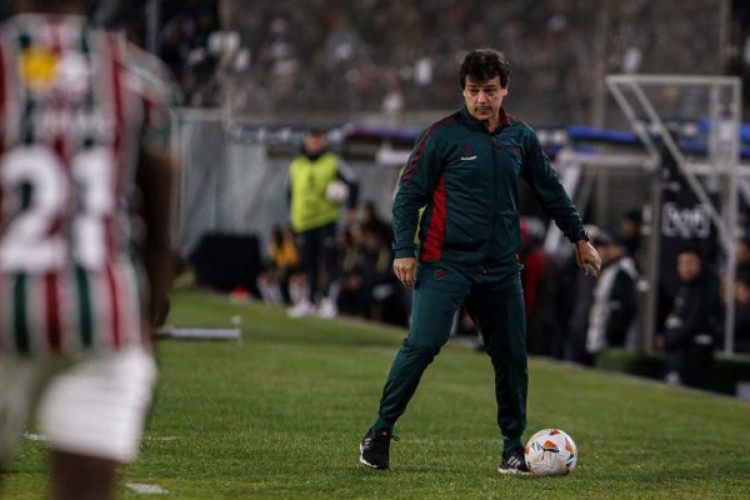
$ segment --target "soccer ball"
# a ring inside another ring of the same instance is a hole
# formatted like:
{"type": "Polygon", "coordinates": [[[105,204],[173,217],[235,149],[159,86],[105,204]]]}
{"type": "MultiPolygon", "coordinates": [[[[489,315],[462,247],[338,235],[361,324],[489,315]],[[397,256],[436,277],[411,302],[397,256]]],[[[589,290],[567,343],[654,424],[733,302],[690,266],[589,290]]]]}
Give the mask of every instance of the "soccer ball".
{"type": "Polygon", "coordinates": [[[327,200],[331,202],[336,204],[340,204],[344,203],[347,199],[349,195],[349,189],[346,183],[339,180],[334,180],[327,185],[325,194],[327,200]]]}
{"type": "Polygon", "coordinates": [[[534,434],[528,441],[525,448],[525,461],[532,475],[537,476],[561,476],[568,475],[576,466],[578,455],[577,447],[571,437],[563,431],[556,429],[544,429],[534,434]]]}

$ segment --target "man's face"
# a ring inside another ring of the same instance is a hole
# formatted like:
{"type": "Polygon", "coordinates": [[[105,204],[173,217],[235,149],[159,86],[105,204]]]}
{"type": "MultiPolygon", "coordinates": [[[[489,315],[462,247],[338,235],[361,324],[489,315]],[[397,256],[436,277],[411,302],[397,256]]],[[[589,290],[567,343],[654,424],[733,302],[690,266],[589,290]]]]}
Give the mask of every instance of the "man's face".
{"type": "Polygon", "coordinates": [[[702,268],[701,260],[695,253],[683,253],[678,256],[677,265],[677,269],[680,280],[684,282],[689,282],[696,278],[700,275],[702,268]]]}
{"type": "Polygon", "coordinates": [[[498,115],[500,109],[504,98],[508,93],[508,88],[501,87],[500,82],[500,77],[498,76],[486,81],[476,81],[468,75],[465,80],[465,86],[463,90],[463,95],[467,109],[472,116],[478,120],[482,121],[489,120],[498,115]]]}
{"type": "Polygon", "coordinates": [[[305,150],[308,154],[315,155],[323,151],[326,146],[326,141],[324,136],[317,134],[306,134],[304,141],[304,146],[305,150]]]}
{"type": "Polygon", "coordinates": [[[740,241],[737,246],[736,253],[736,258],[738,263],[743,263],[750,262],[750,243],[744,241],[740,241]]]}
{"type": "Polygon", "coordinates": [[[737,281],[735,285],[735,297],[738,303],[744,306],[750,305],[750,285],[746,284],[747,283],[741,281],[737,281]]]}
{"type": "Polygon", "coordinates": [[[633,221],[629,219],[622,219],[620,222],[620,229],[622,234],[627,238],[635,238],[639,233],[639,226],[633,221]]]}

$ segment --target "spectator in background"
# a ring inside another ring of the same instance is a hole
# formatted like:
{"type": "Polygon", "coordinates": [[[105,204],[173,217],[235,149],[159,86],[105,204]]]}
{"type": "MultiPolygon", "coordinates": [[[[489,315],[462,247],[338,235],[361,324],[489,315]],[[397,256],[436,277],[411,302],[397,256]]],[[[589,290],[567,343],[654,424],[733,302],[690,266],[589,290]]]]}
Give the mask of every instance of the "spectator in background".
{"type": "Polygon", "coordinates": [[[270,263],[267,270],[260,274],[258,278],[258,287],[265,302],[291,304],[290,283],[292,276],[300,268],[300,256],[294,241],[294,235],[289,228],[274,227],[272,231],[268,249],[270,263]]]}
{"type": "Polygon", "coordinates": [[[364,285],[368,291],[369,314],[370,319],[392,324],[406,324],[406,315],[401,306],[400,294],[401,288],[396,277],[391,270],[391,266],[393,259],[393,254],[382,227],[372,224],[363,227],[364,255],[364,266],[363,271],[364,285]]]}
{"type": "MultiPolygon", "coordinates": [[[[596,282],[587,276],[580,274],[575,254],[565,262],[560,274],[560,281],[569,285],[560,288],[563,315],[560,316],[568,320],[567,326],[568,330],[566,349],[566,357],[574,362],[586,365],[590,364],[588,352],[586,348],[591,310],[594,302],[594,291],[596,282]]],[[[593,225],[586,225],[586,231],[592,241],[596,240],[601,229],[593,225]]]]}
{"type": "Polygon", "coordinates": [[[529,354],[560,358],[562,355],[563,330],[558,317],[555,297],[557,289],[556,284],[558,275],[556,263],[544,253],[543,248],[544,225],[539,219],[522,219],[520,226],[522,245],[518,256],[523,267],[521,274],[523,285],[527,324],[526,344],[529,354]]]}
{"type": "Polygon", "coordinates": [[[669,383],[699,387],[703,385],[712,361],[715,344],[715,325],[720,325],[721,308],[718,281],[704,269],[702,258],[698,250],[694,248],[686,248],[679,253],[677,259],[677,270],[681,285],[674,300],[672,309],[666,321],[665,344],[667,359],[667,372],[664,380],[669,383]]]}
{"type": "Polygon", "coordinates": [[[360,222],[363,228],[369,228],[379,233],[388,244],[390,244],[392,237],[392,229],[378,214],[374,203],[372,200],[368,200],[360,207],[360,222]]]}
{"type": "Polygon", "coordinates": [[[346,230],[338,232],[337,239],[337,245],[340,257],[340,289],[337,299],[339,313],[366,318],[369,316],[368,301],[369,294],[364,285],[363,272],[364,264],[363,231],[359,224],[353,223],[346,230]]]}
{"type": "Polygon", "coordinates": [[[736,255],[736,259],[737,271],[739,272],[743,269],[750,271],[750,235],[737,241],[736,255]]]}
{"type": "Polygon", "coordinates": [[[622,241],[622,245],[627,253],[634,259],[638,258],[638,253],[640,246],[641,234],[642,216],[640,208],[627,211],[620,219],[619,226],[622,241]]]}
{"type": "Polygon", "coordinates": [[[736,303],[735,316],[734,339],[735,352],[750,354],[750,267],[746,267],[738,271],[735,286],[735,305],[736,303]]]}
{"type": "Polygon", "coordinates": [[[309,290],[307,296],[288,311],[289,317],[296,318],[317,314],[325,319],[337,316],[336,298],[332,285],[336,280],[338,271],[336,245],[336,224],[340,214],[340,204],[346,203],[351,211],[357,204],[358,186],[353,174],[334,153],[328,151],[325,135],[321,130],[311,129],[305,134],[302,154],[293,160],[289,168],[288,191],[292,227],[298,238],[298,247],[302,253],[302,266],[307,276],[309,290]],[[319,306],[315,305],[320,293],[319,306]]]}
{"type": "Polygon", "coordinates": [[[589,315],[586,349],[588,355],[587,364],[593,365],[597,354],[607,347],[622,347],[635,326],[637,304],[636,285],[638,274],[634,260],[626,251],[624,247],[605,231],[600,231],[594,241],[594,245],[601,255],[603,267],[602,272],[593,292],[593,302],[589,315]]]}

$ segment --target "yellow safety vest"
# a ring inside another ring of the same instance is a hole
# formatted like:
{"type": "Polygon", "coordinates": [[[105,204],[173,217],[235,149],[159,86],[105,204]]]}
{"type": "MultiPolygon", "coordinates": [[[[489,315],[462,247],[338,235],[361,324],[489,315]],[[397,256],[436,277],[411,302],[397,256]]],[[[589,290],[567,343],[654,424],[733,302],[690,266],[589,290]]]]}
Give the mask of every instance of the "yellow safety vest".
{"type": "Polygon", "coordinates": [[[334,222],[338,219],[340,211],[339,206],[326,198],[326,189],[330,182],[336,180],[338,159],[334,153],[325,153],[313,162],[305,154],[298,157],[290,164],[291,204],[291,219],[292,227],[295,232],[305,231],[334,222]]]}

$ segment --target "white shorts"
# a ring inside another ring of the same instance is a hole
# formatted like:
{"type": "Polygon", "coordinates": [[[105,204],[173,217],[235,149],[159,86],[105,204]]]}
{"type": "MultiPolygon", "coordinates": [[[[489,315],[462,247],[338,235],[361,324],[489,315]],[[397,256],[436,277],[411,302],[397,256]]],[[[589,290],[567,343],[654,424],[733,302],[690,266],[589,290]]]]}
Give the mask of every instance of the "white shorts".
{"type": "Polygon", "coordinates": [[[88,355],[73,363],[56,359],[36,360],[0,355],[0,462],[7,458],[31,419],[35,405],[41,431],[46,437],[48,446],[54,450],[107,459],[123,463],[132,461],[136,455],[145,417],[151,401],[156,378],[156,366],[152,355],[140,345],[109,353],[88,355]]]}

